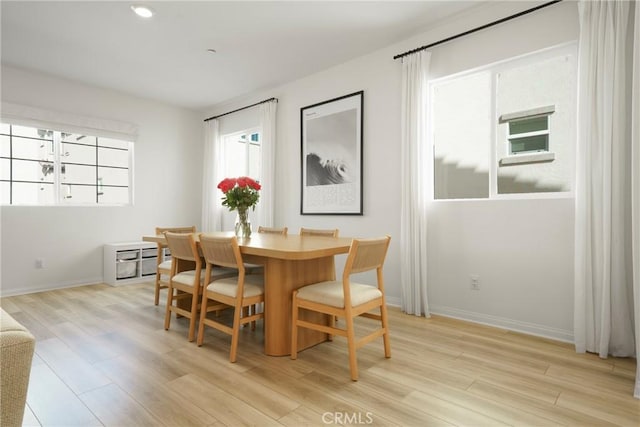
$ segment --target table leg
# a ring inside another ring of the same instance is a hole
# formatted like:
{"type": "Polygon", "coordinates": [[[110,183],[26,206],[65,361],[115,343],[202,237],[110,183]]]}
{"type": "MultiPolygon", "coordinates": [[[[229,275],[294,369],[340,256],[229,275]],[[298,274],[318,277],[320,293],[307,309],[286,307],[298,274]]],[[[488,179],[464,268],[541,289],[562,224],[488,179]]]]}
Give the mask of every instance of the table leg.
{"type": "MultiPolygon", "coordinates": [[[[335,267],[334,256],[308,260],[288,260],[273,258],[264,259],[265,273],[265,354],[273,356],[284,356],[290,354],[291,336],[291,326],[292,291],[306,285],[322,281],[335,279],[335,267]]],[[[301,350],[315,345],[328,339],[327,334],[302,328],[298,332],[298,349],[301,350]]],[[[303,311],[300,314],[300,318],[315,322],[323,322],[328,324],[330,318],[320,313],[303,311]]]]}

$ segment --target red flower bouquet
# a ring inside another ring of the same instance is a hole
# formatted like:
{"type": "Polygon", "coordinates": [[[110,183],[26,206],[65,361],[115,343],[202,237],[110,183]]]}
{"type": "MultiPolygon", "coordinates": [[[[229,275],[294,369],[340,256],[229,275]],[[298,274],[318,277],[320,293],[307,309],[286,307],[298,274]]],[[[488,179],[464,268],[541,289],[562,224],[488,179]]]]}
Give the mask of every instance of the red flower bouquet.
{"type": "Polygon", "coordinates": [[[249,177],[240,177],[236,178],[225,178],[218,184],[218,188],[224,193],[224,197],[222,199],[222,205],[227,207],[231,210],[246,211],[250,206],[253,210],[259,199],[259,194],[258,192],[261,188],[260,184],[256,181],[249,177]]]}
{"type": "Polygon", "coordinates": [[[258,191],[262,188],[259,183],[251,178],[247,177],[240,177],[236,178],[225,178],[218,184],[218,188],[225,194],[222,200],[222,205],[228,207],[230,211],[238,210],[238,218],[235,227],[235,232],[238,237],[250,237],[251,233],[251,228],[247,213],[248,207],[254,209],[259,199],[258,191]]]}

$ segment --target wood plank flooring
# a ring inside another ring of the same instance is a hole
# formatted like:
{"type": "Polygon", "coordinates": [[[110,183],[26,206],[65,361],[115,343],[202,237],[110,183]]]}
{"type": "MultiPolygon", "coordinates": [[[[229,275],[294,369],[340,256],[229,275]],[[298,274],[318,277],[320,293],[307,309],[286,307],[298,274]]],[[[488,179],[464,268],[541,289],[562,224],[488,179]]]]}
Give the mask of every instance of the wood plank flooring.
{"type": "MultiPolygon", "coordinates": [[[[154,306],[152,282],[118,287],[96,285],[2,298],[0,305],[33,333],[37,340],[24,422],[25,426],[310,426],[335,425],[418,426],[537,426],[558,425],[581,426],[640,426],[640,402],[632,397],[636,359],[601,359],[591,354],[577,355],[571,345],[437,316],[428,319],[405,315],[396,309],[390,309],[392,359],[385,359],[381,338],[358,351],[360,381],[350,382],[346,344],[340,337],[301,352],[295,362],[286,357],[269,357],[262,354],[263,339],[260,322],[255,332],[246,327],[241,333],[237,364],[228,363],[230,337],[208,328],[203,347],[187,342],[187,320],[173,318],[170,332],[163,329],[164,305],[154,306]]],[[[364,318],[356,324],[363,333],[371,326],[364,318]]]]}

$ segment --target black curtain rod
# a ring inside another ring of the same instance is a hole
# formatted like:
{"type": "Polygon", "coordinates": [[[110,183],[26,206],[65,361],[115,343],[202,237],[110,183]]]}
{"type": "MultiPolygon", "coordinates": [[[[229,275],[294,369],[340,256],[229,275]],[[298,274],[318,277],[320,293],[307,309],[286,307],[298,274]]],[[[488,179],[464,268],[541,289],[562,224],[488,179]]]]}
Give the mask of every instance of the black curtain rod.
{"type": "Polygon", "coordinates": [[[554,4],[561,2],[563,0],[554,0],[518,13],[481,26],[435,42],[394,56],[393,59],[395,60],[409,55],[453,40],[470,34],[522,16],[554,4]]]}
{"type": "Polygon", "coordinates": [[[268,99],[267,99],[247,106],[239,108],[235,110],[231,111],[208,118],[204,120],[205,122],[227,115],[240,111],[259,105],[268,102],[274,101],[278,102],[277,98],[273,97],[268,99]]]}

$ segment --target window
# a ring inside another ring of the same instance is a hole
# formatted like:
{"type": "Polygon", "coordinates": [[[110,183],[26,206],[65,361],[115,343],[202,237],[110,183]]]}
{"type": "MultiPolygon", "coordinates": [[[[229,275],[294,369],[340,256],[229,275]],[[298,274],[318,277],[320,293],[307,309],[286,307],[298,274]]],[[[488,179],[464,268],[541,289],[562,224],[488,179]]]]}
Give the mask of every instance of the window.
{"type": "Polygon", "coordinates": [[[549,152],[549,116],[554,110],[554,106],[537,109],[500,116],[499,123],[508,123],[507,139],[509,144],[509,154],[516,154],[540,152],[549,152]]]}
{"type": "Polygon", "coordinates": [[[132,143],[127,141],[9,124],[0,124],[0,200],[2,205],[50,205],[129,204],[131,200],[131,165],[132,143]]]}
{"type": "Polygon", "coordinates": [[[430,81],[430,124],[434,158],[434,199],[506,198],[540,193],[544,196],[570,194],[573,179],[575,142],[576,78],[576,44],[571,43],[499,62],[476,69],[430,81]]]}
{"type": "Polygon", "coordinates": [[[260,133],[255,129],[224,135],[222,138],[224,142],[224,156],[226,168],[225,173],[226,177],[249,176],[260,182],[261,176],[261,142],[260,133]]]}

